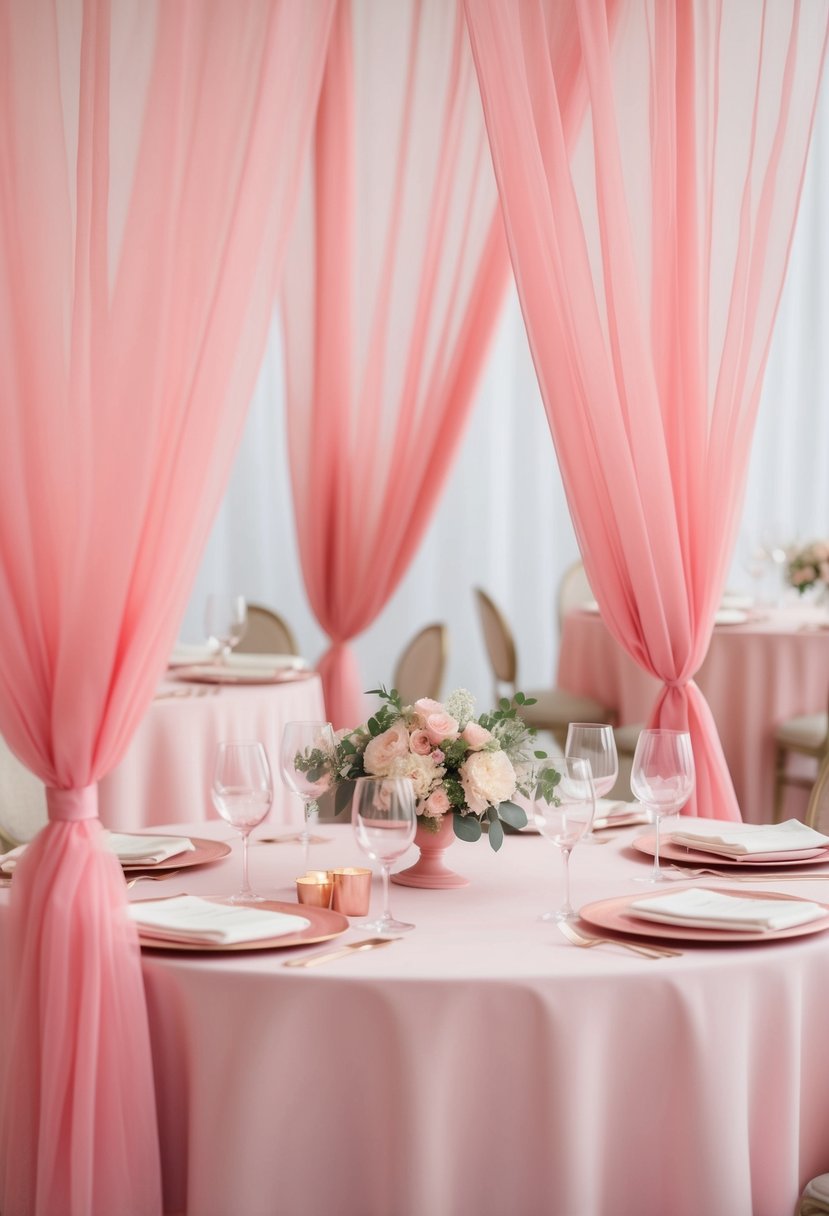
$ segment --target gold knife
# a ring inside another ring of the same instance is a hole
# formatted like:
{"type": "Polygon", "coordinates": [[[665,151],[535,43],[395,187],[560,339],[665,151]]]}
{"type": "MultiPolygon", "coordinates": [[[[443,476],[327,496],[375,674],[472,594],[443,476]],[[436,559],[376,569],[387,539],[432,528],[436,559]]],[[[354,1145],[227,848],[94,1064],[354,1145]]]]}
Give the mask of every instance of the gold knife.
{"type": "Polygon", "coordinates": [[[346,956],[352,952],[366,951],[384,946],[401,939],[397,937],[377,937],[347,944],[333,951],[308,957],[288,959],[283,965],[287,967],[313,967],[346,956]]]}

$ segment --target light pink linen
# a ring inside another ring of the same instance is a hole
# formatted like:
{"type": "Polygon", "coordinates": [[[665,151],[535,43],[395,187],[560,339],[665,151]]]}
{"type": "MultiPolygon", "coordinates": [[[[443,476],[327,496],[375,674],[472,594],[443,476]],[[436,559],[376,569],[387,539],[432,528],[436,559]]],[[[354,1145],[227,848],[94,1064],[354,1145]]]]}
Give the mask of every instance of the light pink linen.
{"type": "MultiPolygon", "coordinates": [[[[696,680],[713,713],[743,819],[752,822],[771,822],[773,809],[775,749],[774,734],[777,725],[791,716],[826,711],[829,682],[829,630],[809,627],[810,618],[817,624],[820,615],[794,610],[770,612],[765,618],[740,626],[721,626],[714,629],[707,654],[696,680]]],[[[622,724],[644,722],[658,690],[657,681],[630,658],[609,633],[598,615],[576,612],[565,617],[556,680],[565,689],[615,706],[622,724]]],[[[805,813],[805,798],[795,789],[787,791],[784,818],[805,813]]]]}
{"type": "MultiPolygon", "coordinates": [[[[47,783],[52,818],[60,821],[65,790],[84,788],[94,816],[95,782],[120,759],[149,702],[172,643],[241,428],[258,367],[318,88],[332,5],[322,0],[309,8],[284,0],[243,0],[235,4],[101,0],[55,5],[9,0],[0,6],[0,144],[0,426],[4,459],[0,501],[0,732],[20,759],[47,783]]],[[[134,939],[120,917],[124,889],[117,868],[99,846],[99,823],[67,820],[46,826],[14,879],[11,964],[2,986],[11,1006],[4,1021],[0,1206],[6,1216],[142,1216],[160,1210],[158,1150],[146,1017],[134,939]]]]}
{"type": "MultiPolygon", "coordinates": [[[[273,1212],[378,1216],[597,1216],[608,1212],[652,1216],[778,1216],[792,1211],[802,1182],[828,1167],[829,1059],[825,1050],[825,1012],[829,998],[829,934],[763,946],[688,948],[678,960],[651,962],[614,949],[577,950],[535,917],[561,897],[560,857],[545,841],[508,838],[498,856],[485,845],[453,844],[449,864],[472,880],[469,887],[444,894],[392,886],[392,911],[417,927],[400,942],[305,972],[281,966],[289,951],[205,958],[147,955],[144,962],[160,1108],[166,1211],[193,1216],[271,1216],[273,1212]]],[[[627,849],[635,828],[616,843],[575,849],[571,862],[574,903],[644,891],[632,881],[652,863],[627,849]]],[[[251,877],[256,888],[290,900],[301,848],[251,846],[251,877]]],[[[238,844],[233,857],[208,870],[164,883],[164,891],[229,893],[239,881],[238,844]]],[[[332,844],[313,848],[314,866],[365,864],[347,828],[325,826],[332,844]]],[[[825,882],[797,884],[799,896],[823,899],[825,882]]],[[[367,936],[356,927],[333,945],[367,936]]],[[[208,825],[208,833],[230,835],[225,825],[208,825]]],[[[381,897],[374,879],[372,907],[381,897]]]]}
{"type": "Polygon", "coordinates": [[[610,630],[635,660],[665,683],[648,717],[648,725],[691,730],[698,785],[686,812],[737,819],[739,812],[711,714],[693,680],[706,652],[740,513],[747,461],[765,363],[794,224],[829,24],[829,7],[784,0],[771,4],[673,0],[623,0],[613,46],[605,4],[584,0],[563,6],[555,0],[464,0],[511,253],[535,365],[587,574],[610,630]],[[579,141],[569,140],[559,95],[575,70],[588,96],[588,117],[579,141]]]}
{"type": "Polygon", "coordinates": [[[314,673],[305,680],[278,685],[215,688],[172,682],[163,684],[136,731],[124,757],[99,783],[100,816],[104,825],[112,830],[130,832],[184,818],[194,821],[217,817],[210,795],[216,747],[221,740],[260,740],[266,749],[274,783],[274,797],[268,823],[301,825],[304,821],[302,801],[285,787],[280,776],[279,759],[282,731],[287,721],[311,721],[324,719],[324,705],[320,678],[314,673]],[[181,697],[168,695],[188,689],[210,695],[181,697]]]}
{"type": "Polygon", "coordinates": [[[318,666],[324,680],[327,715],[337,729],[364,720],[364,684],[348,642],[370,625],[391,597],[422,539],[464,428],[507,279],[508,261],[477,86],[460,7],[441,0],[340,0],[332,36],[317,121],[313,179],[308,181],[286,266],[284,310],[289,441],[295,513],[303,574],[312,610],[333,644],[318,666]]]}

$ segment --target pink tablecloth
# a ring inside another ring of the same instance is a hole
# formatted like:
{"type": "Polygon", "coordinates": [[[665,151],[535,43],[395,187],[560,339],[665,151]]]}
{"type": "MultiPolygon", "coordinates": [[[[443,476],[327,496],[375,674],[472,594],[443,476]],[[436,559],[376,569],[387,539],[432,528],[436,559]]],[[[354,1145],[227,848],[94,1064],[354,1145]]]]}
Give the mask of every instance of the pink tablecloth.
{"type": "MultiPolygon", "coordinates": [[[[714,629],[709,650],[697,679],[715,718],[744,820],[768,823],[772,817],[774,769],[774,730],[778,723],[792,716],[826,711],[829,688],[829,636],[825,613],[812,609],[776,611],[742,625],[719,626],[714,629]]],[[[659,685],[616,644],[597,614],[579,611],[568,615],[564,622],[556,683],[574,693],[589,696],[617,710],[619,724],[644,723],[652,709],[659,685]]],[[[784,817],[804,811],[805,801],[795,789],[789,797],[784,817]]]]}
{"type": "Polygon", "coordinates": [[[317,675],[309,673],[308,678],[297,682],[227,687],[170,681],[162,685],[132,741],[123,761],[99,785],[100,818],[112,830],[129,831],[173,821],[217,818],[209,797],[216,744],[222,740],[260,739],[265,745],[275,783],[271,821],[297,824],[302,821],[302,802],[282,785],[279,770],[279,750],[283,726],[288,721],[325,719],[321,682],[317,675]]]}
{"type": "MultiPolygon", "coordinates": [[[[825,1049],[825,1012],[829,1004],[829,933],[771,944],[686,948],[683,957],[654,962],[614,949],[577,950],[535,917],[560,896],[559,858],[540,838],[508,838],[498,856],[485,845],[453,844],[451,862],[473,881],[463,890],[429,891],[392,887],[392,911],[418,927],[400,942],[308,971],[284,969],[287,951],[216,956],[145,954],[144,969],[156,1066],[167,1211],[199,1216],[670,1216],[784,1216],[792,1211],[802,1183],[829,1168],[829,1055],[825,1049]]],[[[644,890],[632,882],[651,862],[626,848],[636,828],[613,843],[577,849],[571,862],[575,903],[644,890]]],[[[291,898],[303,850],[285,844],[251,846],[253,885],[276,898],[291,898]]],[[[239,881],[237,844],[231,858],[200,872],[132,890],[132,896],[231,892],[239,881]]],[[[313,848],[314,867],[362,863],[347,827],[325,827],[333,842],[313,848]]],[[[807,897],[826,897],[827,883],[779,884],[807,897]]],[[[198,831],[233,838],[224,824],[199,825],[198,831]]],[[[366,936],[353,928],[339,942],[366,936]]]]}

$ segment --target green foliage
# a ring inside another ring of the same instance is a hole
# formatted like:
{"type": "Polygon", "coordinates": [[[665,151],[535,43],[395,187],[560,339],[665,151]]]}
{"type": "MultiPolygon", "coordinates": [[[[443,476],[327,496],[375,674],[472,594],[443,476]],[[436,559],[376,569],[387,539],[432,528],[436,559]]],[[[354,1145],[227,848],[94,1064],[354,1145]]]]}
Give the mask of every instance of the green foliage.
{"type": "Polygon", "coordinates": [[[466,815],[454,814],[454,827],[455,835],[460,839],[469,842],[475,842],[480,839],[482,832],[482,827],[481,822],[475,815],[471,814],[466,815]]]}
{"type": "Polygon", "coordinates": [[[499,819],[513,828],[517,830],[526,826],[528,821],[525,811],[518,805],[510,801],[504,801],[498,805],[497,811],[499,819]]]}
{"type": "Polygon", "coordinates": [[[550,768],[546,768],[539,771],[537,778],[537,796],[542,798],[549,803],[558,805],[559,800],[555,792],[555,788],[559,783],[561,779],[561,775],[557,770],[550,768]]]}

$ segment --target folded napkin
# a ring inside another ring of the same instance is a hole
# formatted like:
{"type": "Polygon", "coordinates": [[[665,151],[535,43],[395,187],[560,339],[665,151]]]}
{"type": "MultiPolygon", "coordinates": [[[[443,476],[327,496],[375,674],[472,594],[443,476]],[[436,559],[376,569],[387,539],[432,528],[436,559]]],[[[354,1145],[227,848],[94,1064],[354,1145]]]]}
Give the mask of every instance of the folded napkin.
{"type": "Polygon", "coordinates": [[[228,657],[226,665],[231,669],[235,669],[241,672],[253,670],[258,671],[262,669],[284,669],[303,670],[309,665],[304,658],[290,654],[266,653],[249,654],[232,654],[228,657]]]}
{"type": "Polygon", "coordinates": [[[178,642],[168,660],[168,666],[173,667],[215,661],[217,654],[217,648],[208,644],[193,644],[178,642]]]}
{"type": "Polygon", "coordinates": [[[702,888],[694,888],[676,892],[669,895],[646,899],[628,905],[627,911],[636,918],[681,926],[756,932],[780,930],[826,917],[827,909],[815,902],[796,900],[778,900],[733,896],[702,888]]]}
{"type": "Polygon", "coordinates": [[[829,845],[829,838],[795,819],[776,825],[732,824],[724,825],[720,822],[704,821],[684,824],[680,830],[671,833],[670,840],[675,844],[732,857],[754,856],[766,854],[793,853],[822,849],[829,845]]]}
{"type": "MultiPolygon", "coordinates": [[[[114,852],[122,864],[143,865],[152,865],[196,848],[188,837],[137,835],[110,833],[106,833],[105,844],[109,851],[114,852]]],[[[0,856],[0,873],[11,873],[27,846],[23,844],[0,856]]]]}
{"type": "Polygon", "coordinates": [[[618,801],[598,799],[596,803],[596,811],[592,826],[595,831],[611,828],[646,824],[651,821],[650,813],[638,802],[618,801]]]}
{"type": "Polygon", "coordinates": [[[310,923],[306,918],[248,906],[223,904],[192,896],[185,895],[166,899],[129,904],[129,915],[139,928],[147,930],[148,935],[169,941],[198,944],[229,945],[265,940],[298,932],[308,927],[310,923]]]}
{"type": "Polygon", "coordinates": [[[191,839],[187,837],[139,835],[112,833],[106,835],[105,843],[107,848],[116,855],[122,864],[155,864],[189,851],[194,851],[195,847],[191,839]]]}

